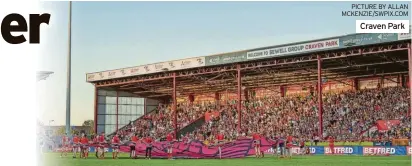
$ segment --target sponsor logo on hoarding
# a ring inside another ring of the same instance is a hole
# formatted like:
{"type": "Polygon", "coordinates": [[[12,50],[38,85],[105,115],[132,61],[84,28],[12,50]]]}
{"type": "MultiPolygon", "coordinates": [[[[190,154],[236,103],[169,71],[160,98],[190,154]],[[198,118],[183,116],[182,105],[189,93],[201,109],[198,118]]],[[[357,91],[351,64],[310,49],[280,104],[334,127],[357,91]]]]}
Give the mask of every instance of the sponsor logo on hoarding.
{"type": "Polygon", "coordinates": [[[341,44],[341,47],[347,47],[363,45],[367,45],[381,43],[393,41],[396,41],[398,35],[394,33],[380,33],[376,34],[359,34],[341,37],[340,40],[341,44]]]}
{"type": "Polygon", "coordinates": [[[225,64],[237,62],[245,61],[247,60],[246,56],[246,52],[240,52],[238,53],[230,53],[222,55],[218,55],[210,56],[205,57],[206,65],[208,66],[210,65],[225,64]]]}
{"type": "MultiPolygon", "coordinates": [[[[298,147],[293,147],[292,149],[292,153],[295,154],[300,154],[302,153],[300,148],[298,147]]],[[[267,154],[273,154],[274,150],[275,149],[271,148],[267,150],[264,152],[267,154]]],[[[316,148],[312,147],[309,147],[309,148],[311,154],[315,154],[316,152],[316,148]]],[[[278,154],[280,154],[280,148],[278,148],[276,149],[278,154]]]]}
{"type": "Polygon", "coordinates": [[[247,59],[252,59],[265,58],[277,56],[291,55],[292,54],[309,52],[334,48],[338,48],[339,46],[339,39],[330,39],[332,40],[319,41],[294,45],[289,46],[277,47],[268,49],[253,51],[247,53],[247,59]]]}
{"type": "Polygon", "coordinates": [[[394,154],[396,153],[396,149],[392,147],[363,147],[363,154],[394,154]]]}
{"type": "MultiPolygon", "coordinates": [[[[334,154],[354,154],[354,148],[352,147],[334,147],[333,152],[334,150],[334,154]]],[[[323,147],[325,148],[325,152],[323,153],[328,154],[332,154],[332,149],[328,147],[323,147]]]]}
{"type": "Polygon", "coordinates": [[[407,146],[407,154],[410,155],[412,154],[412,148],[409,146],[407,146]]]}

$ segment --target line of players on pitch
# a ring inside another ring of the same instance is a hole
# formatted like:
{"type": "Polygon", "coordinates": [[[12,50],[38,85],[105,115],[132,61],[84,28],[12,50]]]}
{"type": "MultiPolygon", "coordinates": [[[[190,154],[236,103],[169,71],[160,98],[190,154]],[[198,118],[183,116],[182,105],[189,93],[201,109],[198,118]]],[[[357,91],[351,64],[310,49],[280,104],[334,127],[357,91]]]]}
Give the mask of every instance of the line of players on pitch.
{"type": "MultiPolygon", "coordinates": [[[[120,146],[122,143],[117,133],[110,141],[106,141],[105,133],[100,133],[102,134],[95,136],[90,141],[84,133],[80,138],[76,133],[73,137],[71,143],[66,135],[62,137],[62,149],[60,157],[67,156],[67,152],[71,150],[73,153],[73,158],[76,158],[78,152],[80,154],[80,158],[84,158],[85,159],[89,157],[89,147],[95,147],[96,151],[95,158],[104,159],[105,157],[105,147],[110,147],[113,149],[112,156],[113,160],[118,158],[120,146]]],[[[291,136],[284,137],[280,137],[273,137],[271,140],[274,142],[272,146],[273,150],[273,156],[277,156],[281,158],[291,158],[293,153],[292,149],[294,145],[294,142],[297,143],[300,149],[300,155],[310,154],[310,149],[305,146],[305,140],[301,139],[297,141],[291,136]],[[278,154],[278,149],[280,150],[280,154],[278,154]]],[[[129,142],[130,150],[130,158],[136,159],[137,157],[136,145],[141,144],[146,144],[146,150],[145,159],[151,159],[152,155],[151,154],[154,140],[151,136],[147,136],[143,138],[139,139],[136,133],[131,138],[129,142]]],[[[260,150],[261,144],[261,135],[257,133],[254,133],[251,138],[253,139],[253,144],[255,152],[255,157],[260,158],[264,157],[264,152],[260,150]]],[[[167,158],[171,161],[173,158],[173,144],[177,140],[173,137],[173,133],[169,133],[166,137],[167,153],[167,158]]],[[[219,154],[219,158],[222,159],[222,145],[226,143],[225,138],[222,131],[215,136],[215,140],[211,142],[216,142],[218,147],[219,154]]],[[[334,141],[333,137],[329,136],[328,140],[330,149],[334,149],[334,141]]],[[[191,143],[187,136],[182,138],[183,142],[186,143],[191,143]]],[[[334,150],[331,150],[332,154],[334,154],[334,150]]]]}

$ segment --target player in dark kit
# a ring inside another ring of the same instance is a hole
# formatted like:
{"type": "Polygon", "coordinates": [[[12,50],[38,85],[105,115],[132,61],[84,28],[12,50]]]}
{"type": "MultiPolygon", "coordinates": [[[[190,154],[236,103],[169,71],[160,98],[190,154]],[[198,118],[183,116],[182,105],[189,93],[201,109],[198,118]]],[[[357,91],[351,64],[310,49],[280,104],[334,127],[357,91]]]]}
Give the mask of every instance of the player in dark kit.
{"type": "Polygon", "coordinates": [[[278,155],[277,151],[279,142],[279,138],[275,137],[277,136],[272,136],[271,140],[273,141],[272,147],[273,151],[273,156],[277,156],[278,155]]]}
{"type": "Polygon", "coordinates": [[[149,159],[150,161],[151,157],[152,147],[153,140],[151,136],[149,135],[144,139],[144,143],[146,144],[146,152],[145,159],[149,159]]]}
{"type": "Polygon", "coordinates": [[[283,158],[285,155],[285,140],[283,135],[281,135],[278,140],[278,143],[280,151],[280,156],[278,157],[283,158]]]}

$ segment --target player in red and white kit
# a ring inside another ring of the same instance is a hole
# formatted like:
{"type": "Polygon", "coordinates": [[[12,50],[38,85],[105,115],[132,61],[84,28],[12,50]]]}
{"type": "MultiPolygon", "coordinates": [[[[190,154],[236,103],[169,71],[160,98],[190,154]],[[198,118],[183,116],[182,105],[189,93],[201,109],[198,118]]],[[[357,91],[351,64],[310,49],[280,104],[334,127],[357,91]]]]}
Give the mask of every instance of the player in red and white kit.
{"type": "Polygon", "coordinates": [[[289,135],[287,138],[286,145],[286,150],[287,156],[285,157],[290,158],[292,157],[293,138],[293,136],[289,135]]]}
{"type": "Polygon", "coordinates": [[[89,141],[86,135],[87,134],[83,134],[81,140],[80,138],[81,152],[80,157],[86,159],[84,158],[88,158],[89,147],[88,144],[89,146],[89,141]]]}
{"type": "Polygon", "coordinates": [[[174,138],[172,134],[173,133],[169,133],[166,137],[167,144],[167,148],[168,158],[170,160],[172,160],[173,155],[172,157],[173,150],[172,152],[173,148],[173,142],[174,138]]]}
{"type": "Polygon", "coordinates": [[[112,139],[112,145],[113,151],[112,155],[113,159],[118,159],[118,157],[120,142],[119,136],[117,133],[112,139]]]}
{"type": "Polygon", "coordinates": [[[303,138],[302,138],[299,143],[300,153],[302,155],[306,154],[305,142],[303,138]]]}
{"type": "Polygon", "coordinates": [[[68,138],[66,133],[63,137],[62,135],[62,144],[61,153],[60,157],[67,156],[67,152],[69,147],[69,138],[68,138]]]}
{"type": "Polygon", "coordinates": [[[328,140],[329,144],[329,147],[333,156],[335,154],[334,151],[334,138],[331,136],[330,135],[328,140]]]}
{"type": "Polygon", "coordinates": [[[92,143],[95,148],[95,154],[96,158],[99,158],[98,153],[98,147],[99,149],[98,140],[98,135],[94,136],[93,134],[91,137],[92,139],[92,143]]]}
{"type": "Polygon", "coordinates": [[[131,137],[130,151],[131,149],[130,153],[130,157],[135,159],[137,158],[136,151],[136,145],[138,144],[139,140],[136,133],[131,137]]]}
{"type": "Polygon", "coordinates": [[[77,154],[78,150],[79,152],[80,144],[80,140],[77,135],[76,133],[73,137],[72,141],[73,143],[73,158],[76,158],[77,154]]]}
{"type": "Polygon", "coordinates": [[[99,142],[98,149],[98,158],[103,159],[105,158],[105,149],[104,151],[105,147],[104,149],[106,143],[105,138],[105,134],[103,133],[102,132],[100,136],[98,136],[98,144],[99,142]]]}
{"type": "Polygon", "coordinates": [[[218,144],[219,156],[220,160],[222,157],[221,152],[222,154],[222,150],[221,148],[224,143],[224,139],[225,139],[223,132],[223,129],[221,132],[216,135],[217,142],[218,144]]]}
{"type": "Polygon", "coordinates": [[[257,132],[255,132],[252,136],[254,148],[255,148],[255,152],[256,158],[258,158],[262,157],[261,151],[260,148],[261,144],[260,143],[261,137],[259,133],[257,132]]]}

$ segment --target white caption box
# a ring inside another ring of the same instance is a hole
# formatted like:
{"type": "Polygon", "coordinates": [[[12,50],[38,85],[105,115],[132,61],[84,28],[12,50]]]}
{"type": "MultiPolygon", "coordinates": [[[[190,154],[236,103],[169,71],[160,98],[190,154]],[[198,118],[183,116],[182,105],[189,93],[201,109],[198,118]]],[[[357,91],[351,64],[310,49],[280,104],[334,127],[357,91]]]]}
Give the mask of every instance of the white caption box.
{"type": "Polygon", "coordinates": [[[409,33],[410,26],[409,20],[356,20],[356,33],[409,33]]]}

